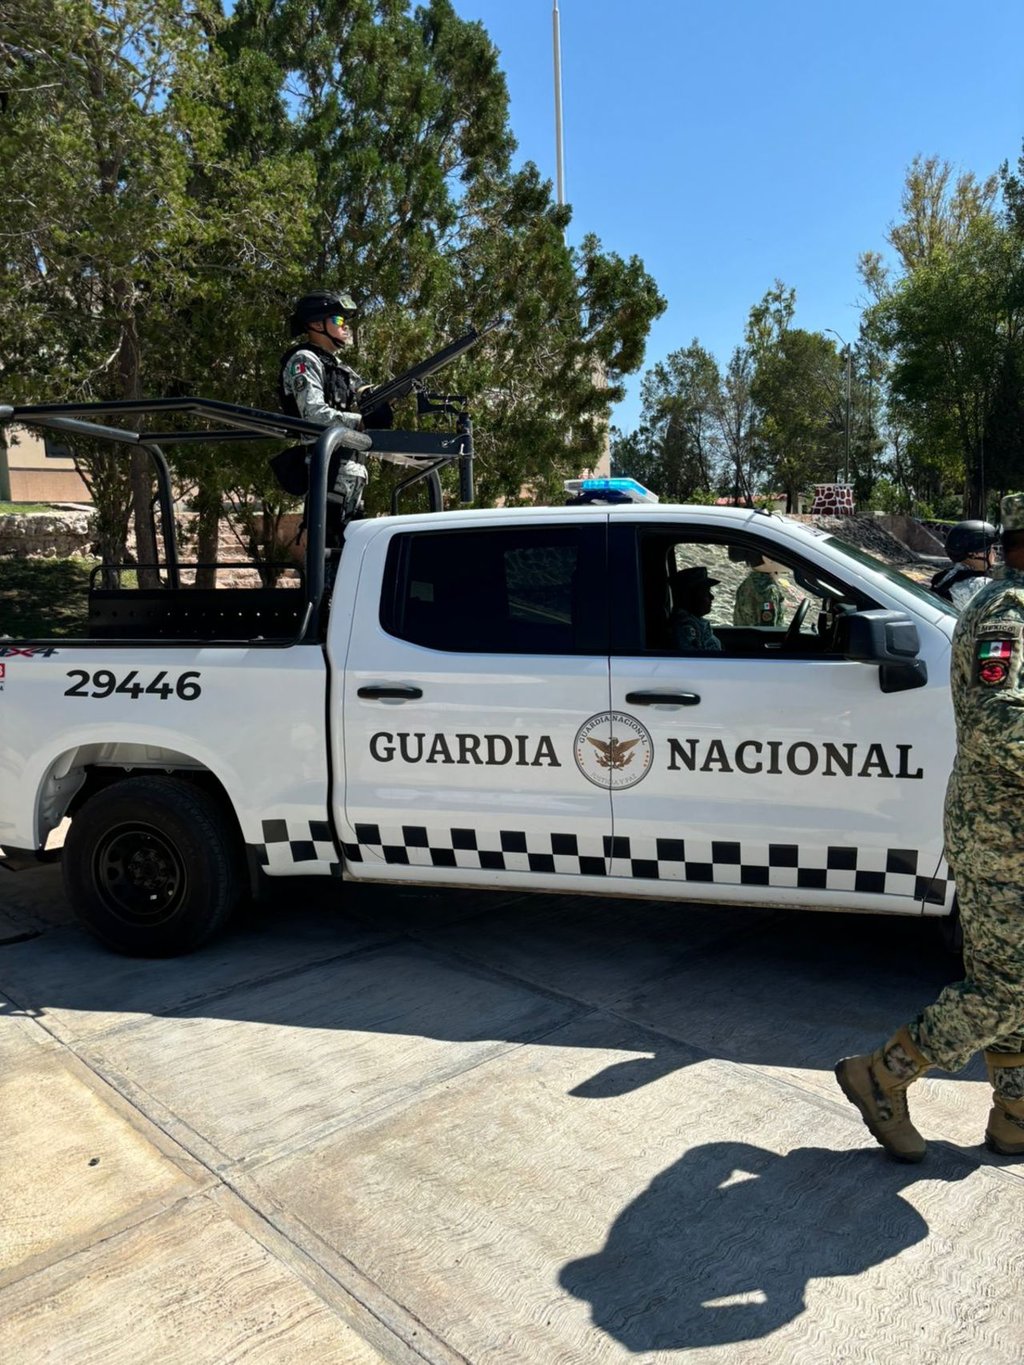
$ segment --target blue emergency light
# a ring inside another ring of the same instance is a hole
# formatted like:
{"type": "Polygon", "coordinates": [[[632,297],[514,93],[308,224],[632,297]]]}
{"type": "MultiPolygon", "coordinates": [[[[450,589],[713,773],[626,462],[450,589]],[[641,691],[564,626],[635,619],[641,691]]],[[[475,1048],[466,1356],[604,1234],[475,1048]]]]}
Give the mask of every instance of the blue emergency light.
{"type": "Polygon", "coordinates": [[[624,501],[654,503],[659,501],[658,495],[647,489],[636,480],[629,477],[609,477],[566,480],[564,484],[566,492],[573,493],[585,501],[601,501],[606,496],[609,502],[620,502],[624,501]]]}

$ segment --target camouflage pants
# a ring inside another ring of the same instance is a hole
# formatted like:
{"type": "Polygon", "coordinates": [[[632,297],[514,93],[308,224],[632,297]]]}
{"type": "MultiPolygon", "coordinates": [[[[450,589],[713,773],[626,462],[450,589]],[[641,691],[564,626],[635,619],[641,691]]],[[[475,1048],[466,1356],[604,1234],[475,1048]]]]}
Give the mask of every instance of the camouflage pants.
{"type": "Polygon", "coordinates": [[[349,519],[357,513],[361,505],[367,478],[367,469],[356,460],[342,460],[333,478],[333,482],[328,491],[328,501],[341,507],[342,515],[345,520],[349,519]]]}
{"type": "Polygon", "coordinates": [[[910,1027],[912,1037],[926,1057],[942,1069],[956,1072],[979,1050],[1018,1054],[1024,1053],[1024,889],[1019,882],[978,881],[957,873],[956,878],[964,940],[965,979],[945,988],[910,1027]]]}

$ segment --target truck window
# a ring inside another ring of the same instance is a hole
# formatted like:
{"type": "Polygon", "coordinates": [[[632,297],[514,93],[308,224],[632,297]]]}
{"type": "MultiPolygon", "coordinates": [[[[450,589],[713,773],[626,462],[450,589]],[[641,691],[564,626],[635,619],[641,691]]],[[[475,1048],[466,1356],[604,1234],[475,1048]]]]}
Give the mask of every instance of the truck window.
{"type": "Polygon", "coordinates": [[[463,653],[544,654],[607,654],[607,610],[605,593],[604,524],[575,527],[504,527],[491,530],[427,532],[397,536],[390,547],[380,624],[390,634],[428,648],[463,653]]]}
{"type": "Polygon", "coordinates": [[[618,610],[613,653],[672,653],[711,652],[710,638],[718,655],[776,658],[794,653],[822,657],[834,652],[838,618],[845,613],[879,605],[849,586],[787,555],[785,551],[746,535],[681,534],[676,529],[638,531],[633,559],[639,571],[639,622],[627,610],[618,610]],[[694,574],[710,587],[710,603],[689,600],[695,588],[694,574]],[[687,631],[696,614],[702,624],[687,631]]]}

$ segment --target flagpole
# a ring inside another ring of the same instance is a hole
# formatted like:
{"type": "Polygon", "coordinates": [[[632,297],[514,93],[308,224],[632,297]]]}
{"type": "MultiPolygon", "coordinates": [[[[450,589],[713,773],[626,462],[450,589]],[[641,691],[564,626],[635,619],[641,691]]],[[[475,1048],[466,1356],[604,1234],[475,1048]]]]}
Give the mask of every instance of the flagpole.
{"type": "Polygon", "coordinates": [[[553,0],[553,11],[552,16],[553,30],[554,78],[555,131],[556,145],[556,191],[557,203],[560,207],[564,205],[564,180],[561,73],[560,34],[560,18],[558,0],[553,0]]]}

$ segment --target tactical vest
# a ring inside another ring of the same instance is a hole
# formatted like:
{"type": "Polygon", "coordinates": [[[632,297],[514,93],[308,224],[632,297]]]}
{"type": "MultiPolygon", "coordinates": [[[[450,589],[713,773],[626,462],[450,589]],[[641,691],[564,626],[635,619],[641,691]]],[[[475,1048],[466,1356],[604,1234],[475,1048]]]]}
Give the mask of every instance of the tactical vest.
{"type": "Polygon", "coordinates": [[[356,392],[363,382],[358,375],[338,359],[336,355],[307,340],[293,345],[282,356],[279,369],[279,399],[283,413],[295,417],[300,417],[295,397],[285,391],[284,378],[289,363],[298,352],[306,350],[314,352],[323,364],[324,372],[324,399],[330,406],[341,411],[357,411],[356,392]]]}
{"type": "Polygon", "coordinates": [[[986,576],[962,566],[955,566],[936,572],[930,583],[931,590],[945,600],[952,603],[952,589],[955,584],[971,579],[986,576]]]}

